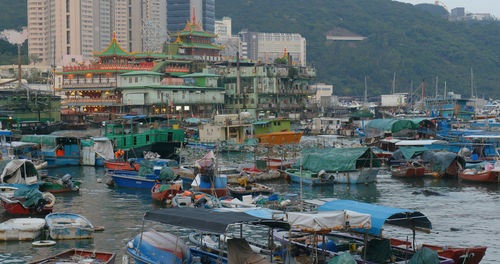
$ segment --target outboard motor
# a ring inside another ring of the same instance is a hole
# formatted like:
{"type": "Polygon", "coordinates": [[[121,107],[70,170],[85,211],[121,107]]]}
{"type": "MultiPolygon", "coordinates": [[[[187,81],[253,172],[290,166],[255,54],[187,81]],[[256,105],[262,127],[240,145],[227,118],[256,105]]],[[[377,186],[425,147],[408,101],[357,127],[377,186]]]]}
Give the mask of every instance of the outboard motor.
{"type": "Polygon", "coordinates": [[[64,186],[71,189],[73,191],[77,191],[78,189],[78,187],[74,185],[74,184],[71,179],[72,179],[72,176],[69,174],[65,174],[61,179],[63,183],[64,186]]]}

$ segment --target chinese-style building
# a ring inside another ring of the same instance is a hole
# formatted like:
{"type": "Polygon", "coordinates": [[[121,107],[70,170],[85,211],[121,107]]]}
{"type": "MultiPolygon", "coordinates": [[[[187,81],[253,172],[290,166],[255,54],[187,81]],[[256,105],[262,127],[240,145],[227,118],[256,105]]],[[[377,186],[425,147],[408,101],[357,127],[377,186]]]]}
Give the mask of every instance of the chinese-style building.
{"type": "Polygon", "coordinates": [[[188,21],[185,28],[181,31],[176,33],[170,34],[170,37],[177,39],[172,43],[168,44],[168,53],[173,54],[184,55],[196,57],[196,56],[211,57],[220,57],[220,52],[225,48],[222,46],[218,46],[213,43],[217,35],[209,33],[203,30],[201,24],[197,23],[194,15],[191,23],[188,21]]]}
{"type": "Polygon", "coordinates": [[[153,70],[154,64],[153,60],[168,58],[168,55],[162,53],[146,52],[130,53],[122,49],[117,42],[114,35],[109,47],[103,51],[98,53],[94,53],[95,61],[86,65],[76,65],[64,66],[61,71],[55,72],[58,76],[60,85],[60,90],[63,94],[62,109],[62,119],[67,122],[82,123],[86,117],[90,117],[95,121],[99,121],[108,120],[113,118],[112,114],[120,112],[121,102],[121,96],[117,89],[117,79],[120,74],[135,71],[149,71],[153,70]]]}

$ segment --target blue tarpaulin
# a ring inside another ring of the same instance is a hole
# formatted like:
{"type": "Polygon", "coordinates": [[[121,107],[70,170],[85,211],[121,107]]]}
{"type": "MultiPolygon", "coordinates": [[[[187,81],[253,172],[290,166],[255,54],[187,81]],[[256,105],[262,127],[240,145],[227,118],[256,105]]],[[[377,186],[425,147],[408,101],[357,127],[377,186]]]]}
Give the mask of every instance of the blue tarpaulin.
{"type": "Polygon", "coordinates": [[[430,230],[432,227],[430,220],[420,212],[404,209],[395,208],[372,204],[365,203],[349,200],[337,200],[333,201],[327,202],[319,207],[317,211],[325,211],[348,210],[371,215],[371,221],[372,227],[367,233],[380,237],[382,228],[385,223],[402,227],[413,229],[417,228],[426,230],[430,230]]]}

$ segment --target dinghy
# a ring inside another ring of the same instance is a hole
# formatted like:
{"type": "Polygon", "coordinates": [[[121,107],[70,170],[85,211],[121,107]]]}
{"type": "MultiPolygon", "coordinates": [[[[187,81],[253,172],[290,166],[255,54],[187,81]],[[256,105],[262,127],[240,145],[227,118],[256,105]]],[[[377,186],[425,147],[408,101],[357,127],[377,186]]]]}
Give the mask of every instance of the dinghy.
{"type": "Polygon", "coordinates": [[[30,240],[33,240],[40,235],[46,223],[45,219],[35,218],[17,218],[8,220],[0,224],[0,241],[30,240]]]}
{"type": "Polygon", "coordinates": [[[50,237],[53,239],[88,239],[93,237],[94,227],[91,222],[81,215],[69,213],[53,213],[46,216],[45,219],[49,228],[50,237]]]}

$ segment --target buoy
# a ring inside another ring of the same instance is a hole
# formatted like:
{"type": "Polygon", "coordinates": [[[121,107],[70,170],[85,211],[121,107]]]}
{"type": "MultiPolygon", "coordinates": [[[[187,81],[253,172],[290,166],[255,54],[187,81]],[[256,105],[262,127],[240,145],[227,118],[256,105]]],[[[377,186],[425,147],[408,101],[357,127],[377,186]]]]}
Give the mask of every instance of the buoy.
{"type": "Polygon", "coordinates": [[[94,232],[101,232],[105,230],[104,226],[95,226],[94,228],[94,232]]]}
{"type": "Polygon", "coordinates": [[[45,205],[47,206],[45,207],[52,207],[55,203],[56,198],[55,197],[52,193],[48,192],[44,192],[43,194],[42,192],[42,197],[47,200],[49,200],[49,203],[45,205]]]}
{"type": "Polygon", "coordinates": [[[39,240],[41,241],[36,241],[32,242],[32,246],[39,247],[44,247],[53,246],[57,243],[55,241],[51,240],[39,240]]]}
{"type": "Polygon", "coordinates": [[[102,179],[101,178],[97,178],[97,183],[102,183],[102,179]]]}

